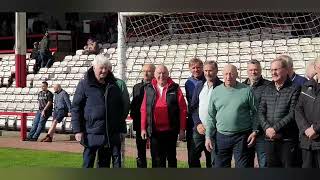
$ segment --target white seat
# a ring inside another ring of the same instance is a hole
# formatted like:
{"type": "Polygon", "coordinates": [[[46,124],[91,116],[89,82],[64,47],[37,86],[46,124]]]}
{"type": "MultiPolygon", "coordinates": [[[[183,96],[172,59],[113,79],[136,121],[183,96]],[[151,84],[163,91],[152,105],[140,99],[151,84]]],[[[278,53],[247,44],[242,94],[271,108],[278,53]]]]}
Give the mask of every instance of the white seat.
{"type": "Polygon", "coordinates": [[[320,37],[316,37],[311,39],[311,44],[316,45],[320,45],[320,37]]]}
{"type": "Polygon", "coordinates": [[[16,110],[21,112],[24,111],[25,107],[26,106],[28,106],[24,103],[19,103],[18,105],[17,103],[16,110]]]}
{"type": "Polygon", "coordinates": [[[287,42],[285,39],[278,39],[280,40],[275,40],[274,42],[274,46],[278,47],[279,46],[286,46],[287,42]]]}
{"type": "Polygon", "coordinates": [[[299,39],[288,39],[287,42],[287,46],[292,46],[299,45],[299,39]]]}
{"type": "Polygon", "coordinates": [[[309,45],[311,44],[311,39],[309,38],[302,38],[299,40],[299,44],[300,46],[309,45]]]}
{"type": "Polygon", "coordinates": [[[295,45],[293,46],[288,46],[288,53],[297,53],[301,51],[300,46],[299,45],[295,45]]]}
{"type": "Polygon", "coordinates": [[[287,53],[288,51],[288,46],[277,46],[276,49],[276,53],[280,53],[279,54],[283,53],[287,53]]]}
{"type": "MultiPolygon", "coordinates": [[[[230,42],[228,46],[230,49],[239,49],[240,45],[240,43],[238,42],[230,42]]],[[[230,50],[229,49],[229,51],[230,51],[230,50]]]]}
{"type": "Polygon", "coordinates": [[[251,49],[251,53],[254,54],[259,54],[263,52],[262,47],[254,47],[252,48],[251,49]]]}
{"type": "Polygon", "coordinates": [[[304,52],[314,52],[315,47],[313,46],[315,45],[302,45],[301,47],[301,51],[304,52]]]}
{"type": "Polygon", "coordinates": [[[217,62],[220,63],[228,62],[229,60],[228,56],[218,56],[217,62]]]}
{"type": "Polygon", "coordinates": [[[240,51],[240,55],[244,55],[252,53],[251,52],[251,48],[241,48],[240,51]]]}
{"type": "Polygon", "coordinates": [[[7,109],[7,111],[12,111],[10,112],[15,111],[17,104],[15,103],[9,103],[7,109]]]}
{"type": "Polygon", "coordinates": [[[19,102],[23,102],[24,96],[22,95],[15,95],[15,96],[14,102],[21,103],[19,102]]]}
{"type": "Polygon", "coordinates": [[[254,59],[259,60],[257,61],[262,61],[264,59],[264,55],[262,54],[253,54],[251,58],[254,59]]]}
{"type": "Polygon", "coordinates": [[[240,60],[240,56],[238,55],[234,55],[236,56],[229,56],[229,57],[228,61],[233,63],[234,62],[239,62],[240,60]]]}
{"type": "Polygon", "coordinates": [[[249,48],[251,44],[251,42],[249,41],[243,41],[245,42],[240,42],[240,49],[245,48],[249,48]]]}
{"type": "Polygon", "coordinates": [[[223,49],[218,49],[218,55],[221,56],[228,55],[229,51],[227,48],[221,48],[223,49]]]}
{"type": "Polygon", "coordinates": [[[265,47],[270,47],[274,45],[274,40],[265,40],[262,42],[262,46],[265,47]]]}
{"type": "Polygon", "coordinates": [[[32,101],[32,95],[24,95],[23,102],[27,103],[31,103],[32,101]]]}
{"type": "Polygon", "coordinates": [[[313,60],[317,57],[317,54],[313,52],[308,52],[310,53],[303,53],[303,57],[305,58],[302,58],[306,61],[313,60]]]}

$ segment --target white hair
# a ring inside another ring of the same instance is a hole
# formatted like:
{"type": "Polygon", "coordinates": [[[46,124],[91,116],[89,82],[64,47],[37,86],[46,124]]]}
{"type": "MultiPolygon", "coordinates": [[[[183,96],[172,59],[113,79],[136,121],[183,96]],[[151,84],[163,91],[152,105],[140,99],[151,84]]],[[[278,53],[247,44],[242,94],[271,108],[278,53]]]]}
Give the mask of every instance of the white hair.
{"type": "Polygon", "coordinates": [[[96,56],[92,62],[92,65],[95,66],[100,65],[104,65],[108,67],[110,69],[112,69],[112,65],[111,63],[106,56],[102,54],[100,54],[96,55],[96,56]]]}

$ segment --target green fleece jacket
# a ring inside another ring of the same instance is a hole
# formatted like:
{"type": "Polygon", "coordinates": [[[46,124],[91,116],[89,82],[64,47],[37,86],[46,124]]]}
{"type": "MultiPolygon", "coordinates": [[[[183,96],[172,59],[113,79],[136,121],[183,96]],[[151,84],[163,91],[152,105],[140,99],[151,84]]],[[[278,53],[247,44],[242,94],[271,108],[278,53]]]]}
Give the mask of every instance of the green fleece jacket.
{"type": "Polygon", "coordinates": [[[220,85],[214,89],[211,95],[209,103],[209,109],[208,111],[209,115],[207,121],[206,138],[212,138],[216,133],[216,131],[225,135],[230,135],[250,130],[257,130],[256,112],[257,114],[256,100],[250,87],[244,84],[237,82],[235,87],[226,88],[224,84],[220,85]]]}

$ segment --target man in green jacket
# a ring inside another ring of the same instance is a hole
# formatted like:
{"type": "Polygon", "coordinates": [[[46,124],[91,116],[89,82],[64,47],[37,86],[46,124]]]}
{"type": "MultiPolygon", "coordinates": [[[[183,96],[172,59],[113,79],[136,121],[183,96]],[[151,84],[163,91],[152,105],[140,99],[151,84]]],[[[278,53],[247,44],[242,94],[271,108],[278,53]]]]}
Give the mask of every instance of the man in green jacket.
{"type": "Polygon", "coordinates": [[[216,156],[215,167],[231,167],[232,154],[234,155],[235,163],[235,167],[239,168],[248,167],[253,167],[252,159],[254,152],[252,147],[255,143],[257,132],[256,114],[257,110],[255,103],[256,101],[253,93],[250,87],[235,80],[238,76],[237,69],[234,65],[229,64],[224,67],[223,73],[224,83],[215,88],[212,93],[210,98],[209,105],[206,134],[206,142],[205,144],[208,151],[215,149],[216,156]]]}

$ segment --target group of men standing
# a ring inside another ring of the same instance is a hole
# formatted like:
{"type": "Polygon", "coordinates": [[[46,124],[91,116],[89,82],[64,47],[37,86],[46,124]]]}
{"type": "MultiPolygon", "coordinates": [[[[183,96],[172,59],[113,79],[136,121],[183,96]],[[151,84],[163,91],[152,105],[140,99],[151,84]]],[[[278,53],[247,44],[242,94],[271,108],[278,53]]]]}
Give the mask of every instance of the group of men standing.
{"type": "MultiPolygon", "coordinates": [[[[136,167],[147,168],[146,148],[147,140],[150,138],[152,167],[177,167],[176,148],[177,141],[186,139],[187,143],[189,167],[201,167],[200,160],[201,154],[204,150],[207,167],[231,167],[231,161],[233,156],[235,161],[235,167],[254,167],[255,153],[260,167],[302,167],[316,167],[320,166],[320,157],[319,153],[320,145],[319,97],[320,87],[319,82],[313,79],[308,80],[294,73],[292,60],[289,56],[283,55],[278,57],[271,62],[272,82],[265,79],[261,76],[262,68],[258,60],[252,60],[247,63],[248,79],[243,83],[237,81],[238,75],[237,68],[230,63],[223,68],[223,82],[217,77],[218,65],[215,61],[207,61],[203,63],[200,59],[194,58],[190,60],[189,66],[192,75],[187,81],[185,85],[187,105],[179,85],[170,78],[168,68],[164,65],[145,64],[143,68],[144,79],[133,87],[133,97],[129,107],[129,99],[124,81],[114,77],[111,70],[112,66],[106,57],[102,55],[97,55],[93,62],[93,67],[89,69],[82,81],[78,84],[72,104],[72,126],[78,140],[84,147],[83,156],[84,160],[83,167],[93,167],[97,153],[97,167],[109,167],[112,158],[113,167],[120,167],[121,134],[126,132],[125,120],[130,109],[130,115],[133,120],[133,127],[136,132],[136,142],[138,154],[136,167]]],[[[313,71],[320,77],[320,58],[314,62],[313,71]]]]}

